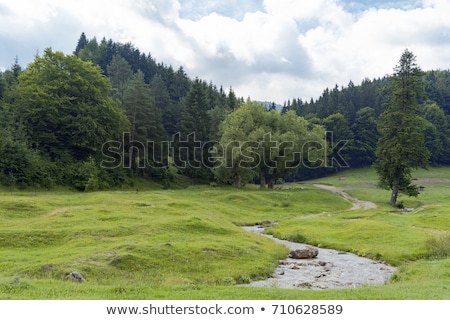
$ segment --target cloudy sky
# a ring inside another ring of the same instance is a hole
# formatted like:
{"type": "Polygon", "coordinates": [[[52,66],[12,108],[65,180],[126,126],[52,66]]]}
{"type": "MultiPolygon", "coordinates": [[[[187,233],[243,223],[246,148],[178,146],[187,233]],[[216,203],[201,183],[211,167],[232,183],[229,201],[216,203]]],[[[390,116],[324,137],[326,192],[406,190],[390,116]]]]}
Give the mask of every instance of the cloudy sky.
{"type": "Polygon", "coordinates": [[[143,52],[150,53],[157,61],[172,65],[176,69],[182,65],[191,78],[197,77],[225,88],[232,86],[238,96],[281,103],[294,97],[304,99],[317,98],[326,87],[345,86],[352,80],[357,85],[365,78],[377,78],[391,73],[406,47],[416,55],[419,66],[425,70],[450,68],[450,1],[446,0],[280,0],[89,0],[0,0],[0,69],[9,68],[17,55],[21,65],[25,66],[47,47],[69,54],[74,50],[80,34],[85,31],[87,38],[110,39],[119,42],[131,42],[143,52]]]}

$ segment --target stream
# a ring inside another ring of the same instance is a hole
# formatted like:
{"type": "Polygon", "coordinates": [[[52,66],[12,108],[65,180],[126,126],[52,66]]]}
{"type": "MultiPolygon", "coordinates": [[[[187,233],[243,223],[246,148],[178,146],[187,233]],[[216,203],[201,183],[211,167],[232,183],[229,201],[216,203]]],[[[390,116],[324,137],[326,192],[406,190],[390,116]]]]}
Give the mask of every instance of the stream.
{"type": "MultiPolygon", "coordinates": [[[[377,261],[362,257],[351,253],[338,251],[330,249],[318,248],[319,252],[317,258],[305,259],[293,259],[288,257],[281,261],[271,277],[265,280],[251,282],[251,283],[244,286],[279,288],[304,289],[331,289],[356,288],[365,285],[382,285],[386,283],[397,270],[395,267],[388,265],[381,261],[377,261]]],[[[310,245],[307,245],[278,239],[272,236],[263,233],[264,228],[257,226],[250,227],[243,227],[244,230],[255,233],[268,237],[279,243],[283,244],[291,250],[304,249],[310,245]]]]}

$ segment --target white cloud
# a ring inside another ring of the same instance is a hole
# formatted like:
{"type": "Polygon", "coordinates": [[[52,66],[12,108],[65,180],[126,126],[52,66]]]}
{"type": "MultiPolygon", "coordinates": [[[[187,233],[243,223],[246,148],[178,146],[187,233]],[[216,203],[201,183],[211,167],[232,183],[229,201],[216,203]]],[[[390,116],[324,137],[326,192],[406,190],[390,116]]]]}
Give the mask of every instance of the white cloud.
{"type": "Polygon", "coordinates": [[[238,95],[255,99],[282,102],[297,96],[306,99],[318,97],[327,86],[345,85],[351,80],[357,84],[364,78],[380,77],[391,73],[404,49],[408,48],[416,54],[419,65],[424,69],[448,69],[450,64],[450,19],[446,16],[450,10],[450,2],[445,0],[424,0],[411,5],[406,2],[401,5],[383,4],[377,7],[368,8],[346,0],[270,0],[246,2],[232,1],[224,5],[222,1],[178,0],[80,0],[51,1],[47,0],[20,0],[12,1],[0,0],[0,39],[2,46],[0,53],[0,67],[10,66],[16,54],[21,62],[29,63],[36,52],[48,47],[70,53],[74,50],[79,36],[83,30],[88,37],[107,38],[122,42],[131,42],[143,52],[150,53],[158,60],[177,67],[183,65],[191,77],[199,77],[225,87],[232,86],[238,95]],[[359,11],[348,11],[353,7],[359,7],[359,11]]]}

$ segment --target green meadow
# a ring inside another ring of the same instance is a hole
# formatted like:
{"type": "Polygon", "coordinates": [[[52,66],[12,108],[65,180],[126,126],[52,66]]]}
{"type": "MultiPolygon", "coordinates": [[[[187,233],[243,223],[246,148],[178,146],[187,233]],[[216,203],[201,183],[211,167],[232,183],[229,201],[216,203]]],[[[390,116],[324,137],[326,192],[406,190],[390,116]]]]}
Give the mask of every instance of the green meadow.
{"type": "Polygon", "coordinates": [[[388,205],[389,191],[377,189],[375,172],[370,168],[344,171],[322,179],[278,185],[276,190],[262,190],[250,184],[240,191],[231,187],[197,186],[164,190],[158,185],[142,183],[138,189],[83,193],[68,190],[50,191],[0,189],[0,299],[228,299],[328,299],[450,299],[450,168],[434,168],[415,172],[416,183],[426,188],[417,198],[400,197],[399,201],[406,210],[395,210],[388,205]],[[238,285],[270,277],[280,259],[289,254],[287,249],[267,238],[246,232],[240,226],[262,224],[272,223],[267,232],[281,238],[344,251],[383,261],[399,268],[388,284],[351,289],[329,290],[311,290],[243,287],[238,285]],[[351,210],[352,204],[335,193],[317,188],[316,183],[332,185],[343,189],[353,197],[375,203],[378,208],[367,210],[351,210]],[[81,283],[73,283],[64,279],[65,273],[78,270],[88,281],[81,283]]]}

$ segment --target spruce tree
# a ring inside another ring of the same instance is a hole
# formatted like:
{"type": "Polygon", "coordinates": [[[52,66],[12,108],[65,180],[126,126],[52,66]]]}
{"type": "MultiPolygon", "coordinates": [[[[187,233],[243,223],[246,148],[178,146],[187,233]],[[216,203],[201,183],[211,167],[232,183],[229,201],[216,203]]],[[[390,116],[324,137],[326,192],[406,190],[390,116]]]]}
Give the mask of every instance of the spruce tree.
{"type": "Polygon", "coordinates": [[[411,51],[405,50],[394,70],[394,74],[390,80],[390,98],[387,108],[380,117],[379,130],[381,137],[378,142],[376,153],[377,158],[375,167],[379,178],[379,186],[392,191],[390,202],[391,206],[396,206],[398,194],[403,193],[409,196],[418,196],[417,187],[411,183],[412,179],[411,175],[412,169],[423,168],[427,167],[430,154],[424,143],[423,128],[425,122],[421,116],[422,112],[419,102],[425,97],[423,78],[423,73],[416,63],[416,58],[411,51]]]}
{"type": "Polygon", "coordinates": [[[210,141],[210,135],[211,121],[207,111],[211,109],[206,90],[207,84],[196,78],[192,84],[190,89],[183,101],[184,107],[179,125],[180,133],[177,137],[179,139],[174,142],[175,150],[174,158],[175,165],[179,167],[183,173],[194,179],[194,184],[197,184],[199,178],[204,179],[209,178],[211,174],[208,164],[209,152],[207,148],[204,148],[204,144],[210,141]]]}
{"type": "Polygon", "coordinates": [[[161,145],[166,139],[166,133],[162,123],[161,109],[157,108],[149,86],[145,83],[143,73],[138,71],[128,83],[127,87],[124,93],[123,107],[131,125],[129,135],[126,137],[129,143],[126,147],[129,152],[127,161],[125,167],[131,168],[134,172],[142,176],[146,174],[153,175],[155,171],[151,169],[157,169],[165,164],[167,154],[162,153],[161,145]]]}
{"type": "Polygon", "coordinates": [[[88,41],[84,32],[83,31],[78,41],[76,48],[74,52],[74,54],[78,56],[79,52],[88,44],[88,41]]]}

